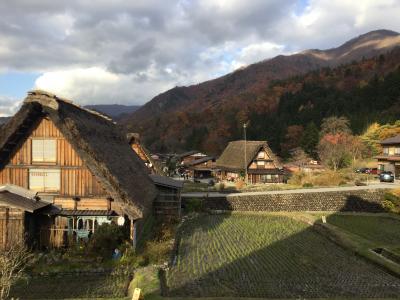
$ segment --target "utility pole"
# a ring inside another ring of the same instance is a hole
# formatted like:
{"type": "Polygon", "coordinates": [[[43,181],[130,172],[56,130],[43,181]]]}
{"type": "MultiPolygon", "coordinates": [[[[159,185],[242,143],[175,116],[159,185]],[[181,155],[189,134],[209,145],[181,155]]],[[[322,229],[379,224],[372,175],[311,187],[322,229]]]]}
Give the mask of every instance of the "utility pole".
{"type": "Polygon", "coordinates": [[[245,177],[245,182],[247,185],[248,181],[247,166],[247,145],[246,130],[247,124],[245,123],[243,124],[244,132],[244,161],[245,177]]]}

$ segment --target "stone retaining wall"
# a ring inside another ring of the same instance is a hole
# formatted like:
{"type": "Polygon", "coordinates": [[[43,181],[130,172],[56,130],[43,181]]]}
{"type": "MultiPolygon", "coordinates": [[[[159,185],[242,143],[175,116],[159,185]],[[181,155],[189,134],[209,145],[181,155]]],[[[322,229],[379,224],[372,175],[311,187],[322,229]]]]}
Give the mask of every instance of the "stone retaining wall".
{"type": "Polygon", "coordinates": [[[368,190],[358,190],[311,192],[303,193],[299,192],[293,193],[242,194],[228,195],[225,197],[211,197],[202,199],[204,209],[219,210],[250,211],[345,211],[368,212],[383,212],[384,210],[381,204],[384,193],[389,190],[384,189],[372,189],[368,190]]]}

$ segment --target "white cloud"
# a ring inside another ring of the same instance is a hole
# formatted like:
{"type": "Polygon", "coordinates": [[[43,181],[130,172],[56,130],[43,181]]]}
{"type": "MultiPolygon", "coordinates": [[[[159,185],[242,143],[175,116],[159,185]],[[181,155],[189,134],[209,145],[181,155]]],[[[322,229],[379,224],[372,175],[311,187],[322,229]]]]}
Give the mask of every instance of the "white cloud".
{"type": "Polygon", "coordinates": [[[0,94],[0,117],[4,117],[7,116],[12,115],[18,110],[21,105],[22,101],[11,97],[1,96],[0,94]]]}
{"type": "Polygon", "coordinates": [[[37,86],[85,103],[144,103],[159,93],[176,85],[184,85],[196,83],[222,75],[239,67],[284,53],[290,53],[310,48],[328,48],[337,46],[349,39],[372,30],[383,28],[400,31],[400,0],[367,0],[359,1],[337,0],[309,0],[305,9],[298,10],[298,0],[254,0],[250,1],[232,0],[188,0],[106,1],[66,0],[60,1],[44,0],[30,1],[29,0],[0,1],[0,71],[34,72],[42,74],[36,81],[37,86]]]}
{"type": "Polygon", "coordinates": [[[284,54],[285,51],[284,46],[269,42],[262,42],[260,43],[252,44],[243,48],[239,51],[239,55],[237,57],[232,63],[233,69],[236,69],[241,67],[246,66],[252,63],[261,61],[267,58],[270,58],[280,54],[284,54]]]}

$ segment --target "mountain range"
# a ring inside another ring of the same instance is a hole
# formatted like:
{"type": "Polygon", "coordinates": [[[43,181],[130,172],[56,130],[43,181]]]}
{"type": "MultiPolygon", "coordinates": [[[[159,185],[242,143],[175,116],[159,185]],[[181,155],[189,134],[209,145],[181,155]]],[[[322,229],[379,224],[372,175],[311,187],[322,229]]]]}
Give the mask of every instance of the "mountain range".
{"type": "Polygon", "coordinates": [[[140,106],[132,105],[107,104],[101,104],[103,105],[98,104],[100,105],[86,105],[85,107],[89,109],[97,111],[106,115],[114,119],[118,119],[124,115],[128,115],[132,113],[137,110],[140,106]]]}
{"type": "MultiPolygon", "coordinates": [[[[297,78],[297,90],[304,84],[302,77],[306,78],[308,74],[322,70],[338,68],[348,65],[353,65],[388,53],[400,45],[400,33],[388,30],[376,30],[359,36],[348,41],[336,48],[324,50],[313,49],[287,56],[281,55],[248,66],[221,77],[198,84],[189,86],[177,87],[160,94],[132,113],[122,117],[121,121],[129,130],[139,132],[147,146],[153,151],[178,151],[198,148],[215,154],[222,150],[229,140],[242,137],[241,127],[244,122],[252,121],[255,117],[268,117],[279,110],[282,96],[289,92],[297,91],[292,86],[278,83],[291,78],[297,78]]],[[[332,80],[336,80],[335,86],[339,82],[347,88],[354,88],[362,80],[368,82],[379,70],[368,71],[363,74],[359,74],[358,78],[353,78],[348,82],[339,76],[332,80]]],[[[252,134],[259,138],[270,140],[267,132],[252,134]]],[[[392,68],[386,66],[385,72],[389,72],[392,68]]],[[[395,66],[398,62],[392,62],[395,66]]]]}

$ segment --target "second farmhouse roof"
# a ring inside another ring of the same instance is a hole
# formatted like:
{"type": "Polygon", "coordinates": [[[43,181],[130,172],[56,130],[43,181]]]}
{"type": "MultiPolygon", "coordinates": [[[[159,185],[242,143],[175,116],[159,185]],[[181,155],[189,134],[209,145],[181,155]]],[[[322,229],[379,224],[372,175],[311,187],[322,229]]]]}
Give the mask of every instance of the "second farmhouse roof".
{"type": "Polygon", "coordinates": [[[400,135],[399,135],[389,138],[386,139],[381,141],[380,144],[385,145],[400,144],[400,135]]]}
{"type": "Polygon", "coordinates": [[[234,171],[244,170],[246,164],[247,168],[248,167],[259,151],[262,149],[266,152],[270,159],[274,161],[278,168],[282,168],[278,159],[274,154],[268,145],[267,141],[249,141],[239,140],[230,142],[216,162],[216,167],[222,169],[234,171]],[[245,147],[246,149],[246,163],[245,160],[245,147]]]}
{"type": "Polygon", "coordinates": [[[126,142],[126,137],[122,129],[112,122],[112,120],[98,113],[80,107],[67,100],[58,97],[45,91],[36,90],[29,92],[21,108],[9,122],[3,126],[0,135],[0,169],[4,167],[17,149],[29,135],[35,125],[45,116],[51,120],[69,142],[88,168],[97,178],[113,199],[119,202],[126,213],[134,218],[141,218],[145,210],[151,207],[153,201],[156,196],[155,186],[147,173],[146,167],[140,158],[136,155],[132,155],[132,150],[126,142]]]}

